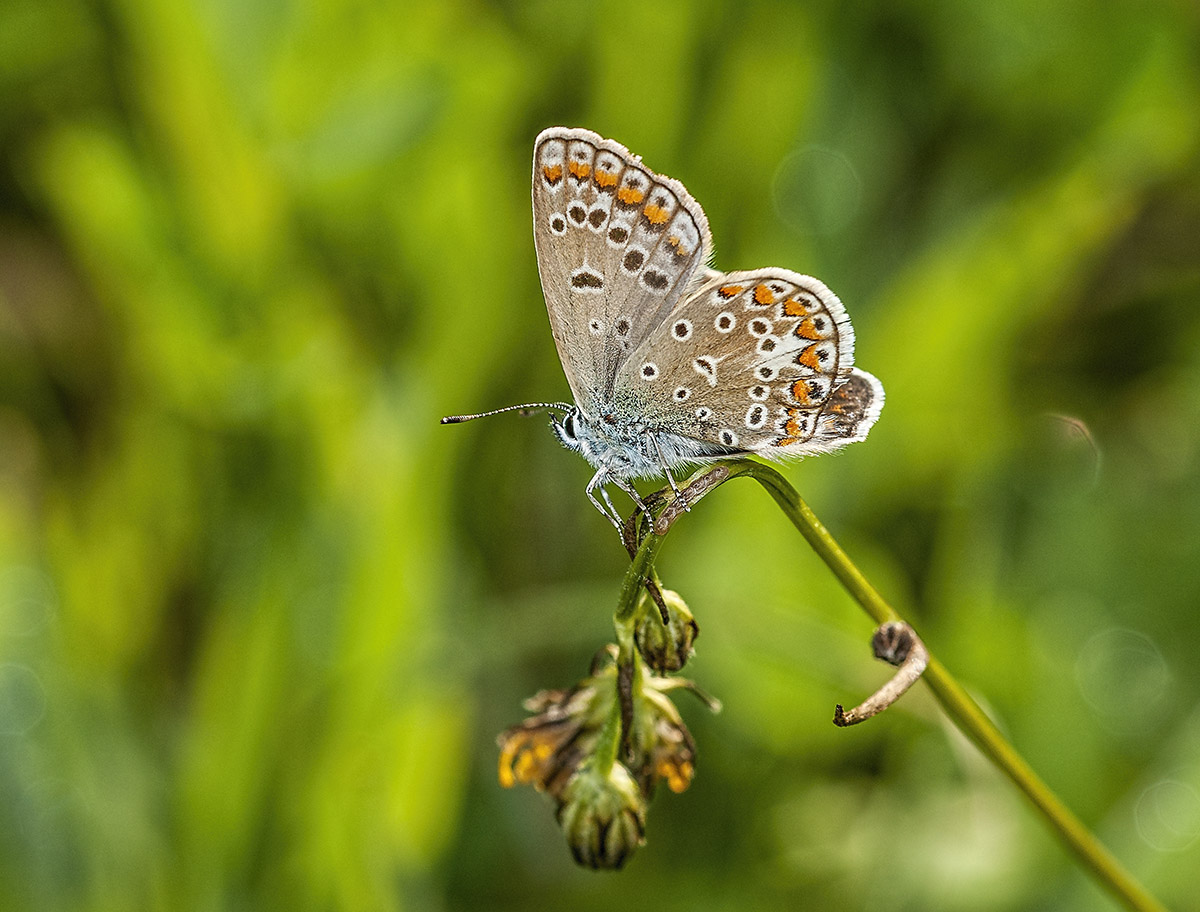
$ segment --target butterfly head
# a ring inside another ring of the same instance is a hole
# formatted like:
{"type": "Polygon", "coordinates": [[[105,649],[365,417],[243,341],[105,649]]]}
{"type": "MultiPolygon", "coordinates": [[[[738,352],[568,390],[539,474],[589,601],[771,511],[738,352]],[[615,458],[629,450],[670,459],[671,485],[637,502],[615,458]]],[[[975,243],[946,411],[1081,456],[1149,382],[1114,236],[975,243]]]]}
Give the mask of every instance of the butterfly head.
{"type": "Polygon", "coordinates": [[[607,477],[618,479],[655,476],[662,473],[665,466],[659,457],[651,434],[643,422],[630,420],[618,410],[604,412],[597,418],[591,418],[576,406],[567,409],[562,416],[551,416],[551,428],[565,448],[578,453],[607,477]]]}
{"type": "Polygon", "coordinates": [[[585,420],[577,406],[573,406],[566,410],[563,416],[551,415],[551,428],[564,447],[575,452],[581,452],[583,447],[581,436],[582,426],[585,420]]]}

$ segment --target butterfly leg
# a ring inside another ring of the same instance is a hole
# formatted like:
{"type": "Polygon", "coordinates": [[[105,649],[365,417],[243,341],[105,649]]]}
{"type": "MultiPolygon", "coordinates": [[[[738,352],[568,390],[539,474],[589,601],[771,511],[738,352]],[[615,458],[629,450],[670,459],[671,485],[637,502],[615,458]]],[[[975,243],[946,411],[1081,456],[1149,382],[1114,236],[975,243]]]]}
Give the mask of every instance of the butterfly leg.
{"type": "Polygon", "coordinates": [[[675,497],[683,501],[685,511],[690,513],[690,506],[685,495],[683,495],[672,475],[664,455],[656,437],[651,433],[646,434],[657,456],[661,468],[675,497]]]}
{"type": "Polygon", "coordinates": [[[637,507],[639,507],[645,514],[649,515],[649,509],[637,491],[630,482],[624,480],[619,478],[614,478],[613,482],[633,500],[637,507]]]}
{"type": "Polygon", "coordinates": [[[585,489],[586,495],[595,508],[611,522],[618,531],[622,533],[623,524],[619,514],[616,510],[604,485],[610,479],[606,469],[600,468],[593,477],[585,489]],[[598,489],[603,500],[603,505],[593,492],[598,489]]]}
{"type": "Polygon", "coordinates": [[[618,510],[616,509],[606,488],[601,485],[600,490],[602,498],[607,509],[607,513],[617,528],[620,529],[622,525],[622,518],[618,510]]]}
{"type": "Polygon", "coordinates": [[[624,536],[624,520],[612,501],[605,484],[611,482],[624,491],[645,514],[649,515],[649,509],[634,486],[627,480],[610,474],[606,468],[600,468],[593,477],[584,491],[591,502],[612,524],[624,536]],[[593,494],[597,489],[604,503],[593,494]]]}

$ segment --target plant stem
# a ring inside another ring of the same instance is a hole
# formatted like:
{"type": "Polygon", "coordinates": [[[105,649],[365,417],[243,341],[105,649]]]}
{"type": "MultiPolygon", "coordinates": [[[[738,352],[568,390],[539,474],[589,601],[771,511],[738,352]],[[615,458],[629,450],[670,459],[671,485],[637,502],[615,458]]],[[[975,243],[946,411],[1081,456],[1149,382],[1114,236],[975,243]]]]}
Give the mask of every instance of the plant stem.
{"type": "MultiPolygon", "coordinates": [[[[950,719],[1025,795],[1093,876],[1129,909],[1138,912],[1166,912],[1166,907],[1145,890],[1037,775],[972,698],[939,661],[931,655],[923,678],[950,719]]],[[[765,488],[819,556],[877,625],[902,619],[858,569],[786,479],[774,469],[754,461],[740,460],[720,464],[729,475],[702,489],[706,493],[730,478],[749,476],[765,488]]],[[[632,612],[642,581],[659,550],[668,527],[659,533],[649,531],[642,540],[623,585],[618,611],[632,612]]],[[[694,475],[689,484],[715,470],[709,470],[694,475]]]]}
{"type": "Polygon", "coordinates": [[[654,560],[665,536],[649,533],[642,539],[624,578],[618,602],[618,606],[614,614],[614,624],[619,628],[627,623],[633,618],[645,580],[651,578],[654,560]]]}

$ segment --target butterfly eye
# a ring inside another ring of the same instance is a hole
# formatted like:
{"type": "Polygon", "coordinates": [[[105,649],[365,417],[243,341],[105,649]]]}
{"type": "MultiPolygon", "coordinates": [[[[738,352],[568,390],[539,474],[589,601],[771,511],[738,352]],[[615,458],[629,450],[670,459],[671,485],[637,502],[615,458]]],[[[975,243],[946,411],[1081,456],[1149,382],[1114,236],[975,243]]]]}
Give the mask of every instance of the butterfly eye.
{"type": "Polygon", "coordinates": [[[568,413],[565,417],[562,423],[563,433],[569,438],[573,440],[577,438],[575,419],[574,413],[568,413]]]}

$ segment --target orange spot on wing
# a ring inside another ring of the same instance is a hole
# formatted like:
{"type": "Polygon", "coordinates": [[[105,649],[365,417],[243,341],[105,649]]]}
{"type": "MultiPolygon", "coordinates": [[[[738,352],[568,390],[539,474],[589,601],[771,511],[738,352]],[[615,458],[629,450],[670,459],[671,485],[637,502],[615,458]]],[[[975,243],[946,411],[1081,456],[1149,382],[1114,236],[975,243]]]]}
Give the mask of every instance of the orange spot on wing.
{"type": "Polygon", "coordinates": [[[589,174],[591,170],[590,166],[587,162],[571,161],[568,166],[570,173],[580,180],[585,179],[589,174]]]}
{"type": "Polygon", "coordinates": [[[632,187],[621,187],[617,193],[618,199],[623,203],[627,205],[635,205],[639,203],[644,199],[645,195],[642,191],[632,187]]]}
{"type": "Polygon", "coordinates": [[[789,437],[799,439],[801,432],[796,416],[795,410],[789,410],[790,417],[784,427],[785,432],[789,437]]]}
{"type": "Polygon", "coordinates": [[[809,391],[807,383],[803,380],[799,380],[794,382],[791,388],[791,392],[793,399],[802,405],[809,406],[813,404],[809,396],[809,391]]]}
{"type": "Polygon", "coordinates": [[[744,287],[736,285],[728,285],[722,287],[718,290],[718,294],[723,298],[728,300],[740,294],[744,291],[744,287]]]}
{"type": "Polygon", "coordinates": [[[660,225],[666,222],[669,217],[669,212],[664,208],[654,204],[649,204],[644,208],[643,213],[649,223],[653,225],[660,225]]]}
{"type": "Polygon", "coordinates": [[[676,236],[671,236],[668,240],[668,244],[674,249],[677,256],[684,257],[688,256],[691,253],[683,246],[680,238],[676,236]]]}
{"type": "Polygon", "coordinates": [[[812,368],[815,370],[821,370],[820,362],[817,356],[818,345],[814,344],[807,347],[797,360],[801,364],[812,368]]]}
{"type": "Polygon", "coordinates": [[[818,332],[811,318],[807,318],[799,323],[795,330],[795,336],[809,340],[820,340],[822,337],[818,332]]]}
{"type": "Polygon", "coordinates": [[[774,303],[775,298],[770,288],[763,284],[760,284],[755,287],[754,296],[756,303],[763,305],[774,303]]]}
{"type": "Polygon", "coordinates": [[[800,442],[800,439],[795,437],[783,437],[774,441],[773,445],[779,447],[786,447],[796,443],[800,442]]]}
{"type": "Polygon", "coordinates": [[[543,173],[547,181],[551,184],[557,183],[562,177],[563,170],[561,165],[543,166],[543,173]]]}
{"type": "Polygon", "coordinates": [[[783,306],[784,315],[795,317],[804,316],[807,312],[805,306],[800,302],[793,299],[788,299],[783,306]]]}
{"type": "Polygon", "coordinates": [[[594,177],[595,183],[601,188],[608,188],[616,185],[618,178],[617,173],[596,170],[594,177]]]}

